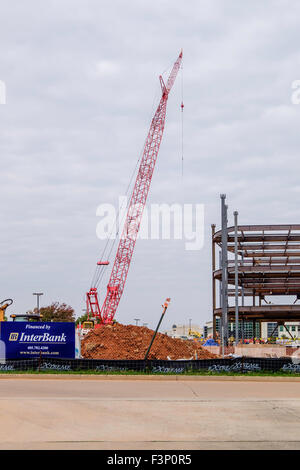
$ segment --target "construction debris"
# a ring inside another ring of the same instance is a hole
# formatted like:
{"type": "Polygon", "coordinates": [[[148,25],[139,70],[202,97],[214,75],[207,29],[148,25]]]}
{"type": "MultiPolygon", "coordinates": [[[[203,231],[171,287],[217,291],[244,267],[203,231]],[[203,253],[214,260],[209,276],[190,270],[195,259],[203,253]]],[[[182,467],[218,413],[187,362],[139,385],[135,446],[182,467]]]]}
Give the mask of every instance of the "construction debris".
{"type": "MultiPolygon", "coordinates": [[[[153,330],[146,327],[142,327],[131,325],[114,324],[102,326],[89,332],[82,341],[81,353],[83,358],[94,359],[107,359],[118,360],[124,359],[143,360],[153,335],[153,330]]],[[[170,360],[187,359],[215,359],[217,356],[206,350],[196,341],[192,341],[172,338],[162,333],[158,333],[153,343],[148,359],[170,360]]]]}

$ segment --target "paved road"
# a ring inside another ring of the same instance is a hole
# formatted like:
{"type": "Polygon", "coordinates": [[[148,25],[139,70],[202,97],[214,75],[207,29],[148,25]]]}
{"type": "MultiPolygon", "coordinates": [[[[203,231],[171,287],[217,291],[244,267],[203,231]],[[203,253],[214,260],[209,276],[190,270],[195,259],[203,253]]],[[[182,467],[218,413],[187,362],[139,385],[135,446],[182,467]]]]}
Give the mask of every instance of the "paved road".
{"type": "Polygon", "coordinates": [[[119,380],[19,379],[0,379],[0,449],[7,449],[196,449],[300,449],[300,382],[245,382],[215,381],[119,380]]]}

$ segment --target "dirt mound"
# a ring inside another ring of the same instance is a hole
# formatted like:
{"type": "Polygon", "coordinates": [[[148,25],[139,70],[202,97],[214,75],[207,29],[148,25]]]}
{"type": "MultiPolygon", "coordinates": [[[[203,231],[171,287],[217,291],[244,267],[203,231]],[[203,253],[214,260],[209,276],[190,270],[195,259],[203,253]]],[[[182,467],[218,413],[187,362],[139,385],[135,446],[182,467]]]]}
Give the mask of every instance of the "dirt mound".
{"type": "MultiPolygon", "coordinates": [[[[154,331],[148,328],[131,325],[114,324],[116,325],[107,325],[90,331],[83,340],[81,350],[83,358],[98,359],[143,359],[150,343],[154,331]]],[[[201,347],[198,342],[172,338],[164,334],[158,333],[155,339],[148,357],[150,359],[170,360],[183,359],[208,359],[218,357],[201,347]]]]}

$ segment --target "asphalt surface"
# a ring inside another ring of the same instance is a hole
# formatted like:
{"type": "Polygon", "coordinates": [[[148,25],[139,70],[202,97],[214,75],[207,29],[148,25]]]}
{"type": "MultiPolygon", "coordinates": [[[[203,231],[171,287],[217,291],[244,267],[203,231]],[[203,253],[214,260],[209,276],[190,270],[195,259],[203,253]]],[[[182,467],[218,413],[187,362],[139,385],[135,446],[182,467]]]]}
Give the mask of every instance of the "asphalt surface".
{"type": "Polygon", "coordinates": [[[98,380],[46,379],[2,378],[0,382],[0,449],[300,449],[300,382],[250,382],[222,380],[215,381],[195,380],[174,381],[166,380],[98,380]]]}

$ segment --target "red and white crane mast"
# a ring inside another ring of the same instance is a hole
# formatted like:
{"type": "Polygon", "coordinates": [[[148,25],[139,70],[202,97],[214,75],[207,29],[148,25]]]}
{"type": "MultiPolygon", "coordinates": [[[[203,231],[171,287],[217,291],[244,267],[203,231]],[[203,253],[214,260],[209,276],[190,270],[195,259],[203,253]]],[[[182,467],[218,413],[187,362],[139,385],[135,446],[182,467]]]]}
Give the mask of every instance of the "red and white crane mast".
{"type": "MultiPolygon", "coordinates": [[[[153,118],[151,124],[146,140],[140,165],[129,204],[125,222],[107,288],[107,293],[101,311],[99,307],[97,288],[94,284],[87,294],[87,311],[90,315],[100,319],[100,323],[104,324],[111,323],[113,320],[123,292],[138,233],[152,178],[162,138],[165,123],[167,100],[181,65],[183,53],[181,51],[174,65],[165,86],[162,76],[159,77],[162,91],[162,95],[160,101],[153,118]]],[[[107,261],[99,261],[98,265],[107,264],[107,261]]]]}

